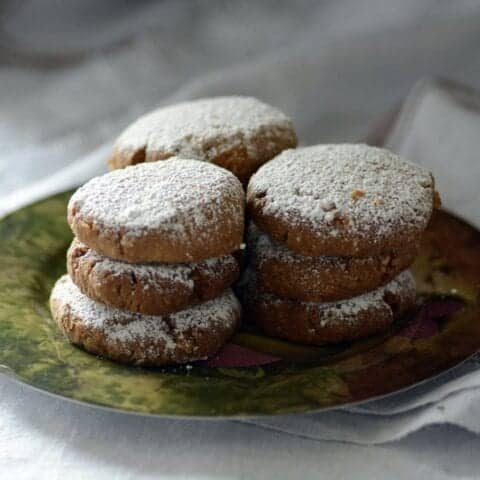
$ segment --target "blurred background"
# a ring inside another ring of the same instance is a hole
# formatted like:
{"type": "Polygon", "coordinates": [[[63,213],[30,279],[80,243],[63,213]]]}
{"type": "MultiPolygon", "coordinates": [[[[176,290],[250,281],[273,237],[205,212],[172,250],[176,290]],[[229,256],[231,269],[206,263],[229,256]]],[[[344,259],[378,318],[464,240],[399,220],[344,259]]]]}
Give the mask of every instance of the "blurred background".
{"type": "Polygon", "coordinates": [[[439,75],[480,88],[480,0],[430,0],[242,1],[179,1],[5,0],[0,3],[0,206],[19,204],[26,196],[25,189],[43,182],[72,165],[76,183],[104,170],[103,160],[115,136],[138,115],[157,106],[183,99],[233,93],[254,95],[284,110],[292,116],[302,143],[360,140],[388,112],[396,107],[421,78],[439,75]]]}

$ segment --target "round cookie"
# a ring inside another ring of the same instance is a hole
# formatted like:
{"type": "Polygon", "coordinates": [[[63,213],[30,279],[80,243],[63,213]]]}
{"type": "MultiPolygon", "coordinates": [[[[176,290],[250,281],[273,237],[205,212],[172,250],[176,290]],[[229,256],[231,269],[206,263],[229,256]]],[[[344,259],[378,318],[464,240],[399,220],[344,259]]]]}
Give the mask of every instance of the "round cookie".
{"type": "Polygon", "coordinates": [[[70,342],[81,347],[87,351],[120,362],[134,365],[157,366],[168,364],[183,363],[204,359],[215,354],[234,332],[240,321],[241,307],[231,290],[227,290],[222,296],[198,305],[189,309],[165,316],[148,316],[111,308],[96,302],[83,295],[66,274],[57,281],[50,298],[50,304],[53,317],[70,342]]]}
{"type": "Polygon", "coordinates": [[[387,253],[378,256],[361,258],[351,257],[335,257],[329,256],[309,257],[298,254],[288,249],[259,230],[254,224],[250,224],[248,231],[247,242],[252,264],[255,270],[257,286],[260,290],[272,293],[280,297],[312,302],[323,302],[350,298],[365,292],[373,290],[387,283],[413,263],[417,252],[416,246],[410,246],[401,252],[387,253]]]}
{"type": "Polygon", "coordinates": [[[127,128],[116,140],[112,154],[107,162],[110,169],[115,169],[144,162],[163,160],[175,155],[207,161],[223,167],[231,171],[245,184],[257,168],[285,149],[297,146],[297,139],[290,119],[280,111],[254,98],[236,96],[203,99],[181,103],[156,110],[141,117],[127,128]]]}
{"type": "Polygon", "coordinates": [[[231,172],[205,162],[177,158],[173,158],[163,162],[142,164],[111,172],[92,179],[74,193],[68,204],[68,221],[78,239],[104,256],[133,263],[160,262],[189,263],[225,255],[239,249],[243,240],[244,218],[244,191],[239,181],[231,172]]]}
{"type": "Polygon", "coordinates": [[[405,161],[387,150],[360,144],[340,144],[315,146],[286,151],[259,169],[249,182],[247,193],[247,205],[253,221],[266,233],[292,250],[303,255],[318,256],[324,255],[333,256],[371,257],[392,251],[403,250],[405,245],[416,244],[429,221],[433,208],[439,201],[434,188],[434,177],[421,166],[405,161]]]}
{"type": "Polygon", "coordinates": [[[238,278],[240,271],[240,262],[232,255],[217,257],[195,263],[185,264],[132,264],[108,258],[100,255],[75,238],[67,253],[67,269],[72,280],[83,293],[92,299],[110,306],[149,315],[162,315],[181,310],[193,305],[218,297],[238,278]]]}
{"type": "Polygon", "coordinates": [[[386,285],[374,291],[349,299],[337,302],[323,303],[303,302],[281,298],[270,294],[258,292],[252,295],[244,295],[244,304],[246,311],[246,316],[260,326],[268,335],[281,338],[295,342],[318,345],[350,341],[380,333],[388,328],[396,318],[415,304],[415,283],[410,273],[406,270],[386,285]]]}

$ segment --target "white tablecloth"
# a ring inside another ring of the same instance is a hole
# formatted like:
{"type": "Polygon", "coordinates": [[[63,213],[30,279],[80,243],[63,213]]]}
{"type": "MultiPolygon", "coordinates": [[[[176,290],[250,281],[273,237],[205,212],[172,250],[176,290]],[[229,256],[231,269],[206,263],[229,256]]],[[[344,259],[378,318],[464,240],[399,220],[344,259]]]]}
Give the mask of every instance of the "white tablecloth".
{"type": "MultiPolygon", "coordinates": [[[[144,110],[179,99],[228,93],[253,94],[288,111],[294,118],[302,143],[361,139],[382,114],[404,98],[418,78],[438,73],[480,87],[480,5],[473,1],[379,1],[294,2],[182,2],[138,3],[128,9],[113,2],[48,2],[12,2],[0,22],[0,215],[30,200],[76,184],[104,170],[102,160],[119,130],[144,110]]],[[[0,478],[99,478],[397,478],[479,478],[479,378],[475,362],[450,377],[417,389],[415,394],[312,418],[302,416],[254,425],[236,422],[191,422],[142,418],[102,411],[54,399],[0,377],[0,478]]],[[[465,205],[475,211],[475,199],[468,195],[465,205]]],[[[427,124],[433,110],[425,108],[427,124]]],[[[401,131],[389,140],[395,145],[401,131]]],[[[411,153],[408,141],[400,144],[411,153]]],[[[438,106],[445,105],[440,93],[438,106]]]]}

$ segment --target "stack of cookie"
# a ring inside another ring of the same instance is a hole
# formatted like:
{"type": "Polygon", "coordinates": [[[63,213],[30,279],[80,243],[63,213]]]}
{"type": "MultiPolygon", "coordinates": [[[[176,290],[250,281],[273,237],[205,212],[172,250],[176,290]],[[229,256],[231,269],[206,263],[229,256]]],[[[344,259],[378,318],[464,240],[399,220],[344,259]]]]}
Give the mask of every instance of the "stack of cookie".
{"type": "Polygon", "coordinates": [[[253,274],[245,300],[250,315],[267,334],[301,343],[322,344],[354,340],[383,331],[415,302],[415,285],[408,268],[414,260],[422,234],[438,201],[432,175],[420,166],[405,161],[386,150],[362,145],[346,144],[315,146],[285,151],[257,171],[250,180],[247,192],[247,207],[253,223],[249,226],[247,242],[250,253],[250,270],[253,274]]]}
{"type": "Polygon", "coordinates": [[[67,253],[68,274],[59,280],[51,293],[51,313],[71,342],[93,353],[122,362],[140,365],[158,365],[189,362],[214,355],[232,334],[240,321],[240,306],[230,288],[240,274],[240,261],[236,252],[242,247],[244,228],[244,185],[248,182],[247,203],[252,222],[247,230],[251,277],[244,300],[249,314],[270,335],[304,343],[321,344],[353,340],[383,331],[415,302],[415,284],[408,270],[437,201],[432,174],[420,167],[405,161],[385,150],[361,145],[327,145],[293,149],[298,142],[291,122],[282,112],[255,99],[237,96],[197,100],[156,110],[132,123],[118,138],[108,164],[112,172],[89,181],[71,197],[67,218],[76,237],[67,253]]]}
{"type": "Polygon", "coordinates": [[[244,193],[241,183],[232,173],[209,163],[175,157],[160,163],[145,163],[112,172],[89,181],[72,196],[68,208],[68,221],[76,237],[67,254],[68,274],[61,278],[54,287],[51,297],[51,309],[55,320],[71,342],[92,353],[126,363],[141,365],[158,365],[189,362],[213,355],[233,333],[240,320],[240,305],[229,287],[237,278],[240,272],[239,260],[234,254],[242,247],[244,226],[244,193]]]}

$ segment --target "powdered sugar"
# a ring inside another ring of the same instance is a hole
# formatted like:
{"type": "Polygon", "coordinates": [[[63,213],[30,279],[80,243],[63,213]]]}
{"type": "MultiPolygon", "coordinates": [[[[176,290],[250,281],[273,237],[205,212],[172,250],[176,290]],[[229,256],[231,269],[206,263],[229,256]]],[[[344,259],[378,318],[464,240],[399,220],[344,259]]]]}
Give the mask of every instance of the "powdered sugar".
{"type": "Polygon", "coordinates": [[[243,211],[244,193],[241,185],[234,175],[225,170],[207,163],[173,157],[165,162],[146,163],[111,172],[93,179],[77,190],[70,200],[68,209],[71,217],[78,215],[96,223],[100,228],[133,236],[140,236],[147,231],[159,231],[170,237],[181,237],[186,234],[206,237],[217,234],[225,227],[225,219],[236,225],[243,225],[243,211]]]}
{"type": "Polygon", "coordinates": [[[292,264],[297,263],[304,264],[307,259],[311,259],[310,265],[312,269],[316,267],[327,268],[334,265],[337,269],[346,264],[351,260],[347,257],[321,256],[317,257],[307,257],[294,252],[281,243],[275,241],[257,227],[253,222],[248,226],[247,240],[249,248],[257,265],[265,260],[277,260],[286,263],[292,264]]]}
{"type": "Polygon", "coordinates": [[[250,158],[257,155],[257,137],[262,137],[262,141],[268,142],[281,135],[288,135],[292,137],[291,144],[296,143],[291,122],[287,116],[280,111],[254,98],[237,96],[202,99],[178,104],[154,111],[140,118],[125,130],[118,139],[115,145],[116,150],[135,151],[145,149],[147,161],[150,152],[160,152],[165,157],[180,154],[185,157],[209,161],[236,146],[241,145],[246,148],[250,158]]]}
{"type": "Polygon", "coordinates": [[[308,261],[308,271],[312,272],[320,270],[323,272],[331,270],[336,272],[347,269],[353,262],[366,268],[369,267],[378,266],[379,261],[383,261],[387,263],[391,260],[391,255],[387,254],[383,256],[375,257],[362,257],[318,256],[312,257],[304,256],[292,251],[282,244],[274,240],[258,228],[254,223],[250,223],[247,236],[249,248],[252,254],[253,259],[258,268],[263,261],[268,261],[272,260],[281,262],[290,266],[297,265],[304,267],[308,261]]]}
{"type": "MultiPolygon", "coordinates": [[[[388,301],[389,297],[393,297],[397,299],[415,299],[415,281],[409,270],[401,273],[390,282],[384,286],[370,292],[348,299],[340,301],[319,303],[313,302],[299,302],[306,310],[310,310],[317,313],[321,316],[321,327],[333,322],[346,322],[350,324],[354,324],[359,321],[359,315],[363,312],[382,310],[386,310],[392,313],[390,305],[388,301]]],[[[281,299],[271,294],[263,293],[259,296],[271,303],[287,303],[292,301],[281,299]]]]}
{"type": "Polygon", "coordinates": [[[237,260],[231,255],[212,258],[200,262],[192,263],[159,263],[133,264],[118,260],[114,260],[99,254],[75,239],[71,249],[80,248],[83,254],[82,260],[92,265],[96,272],[104,276],[134,276],[137,282],[143,283],[145,289],[152,288],[157,290],[162,290],[167,284],[169,289],[177,288],[181,286],[192,291],[195,287],[195,283],[193,277],[196,272],[201,271],[202,278],[206,280],[217,278],[226,271],[231,271],[237,268],[237,260]]]}
{"type": "Polygon", "coordinates": [[[231,290],[226,290],[224,294],[217,298],[192,307],[188,309],[165,316],[155,316],[143,315],[108,307],[85,297],[73,283],[68,275],[64,275],[57,282],[50,296],[81,321],[83,325],[90,329],[102,332],[109,341],[126,344],[134,342],[141,344],[152,340],[154,341],[163,340],[166,352],[176,349],[176,341],[191,329],[214,331],[218,328],[233,328],[238,320],[240,313],[240,306],[236,298],[231,290]]]}
{"type": "Polygon", "coordinates": [[[292,226],[303,225],[328,237],[337,238],[340,230],[347,236],[359,238],[375,234],[375,241],[380,243],[403,228],[412,227],[420,231],[426,227],[433,208],[434,181],[432,175],[422,167],[406,161],[386,150],[359,144],[339,144],[314,146],[285,151],[258,170],[249,183],[247,198],[249,202],[260,202],[263,213],[288,221],[292,226]]]}

